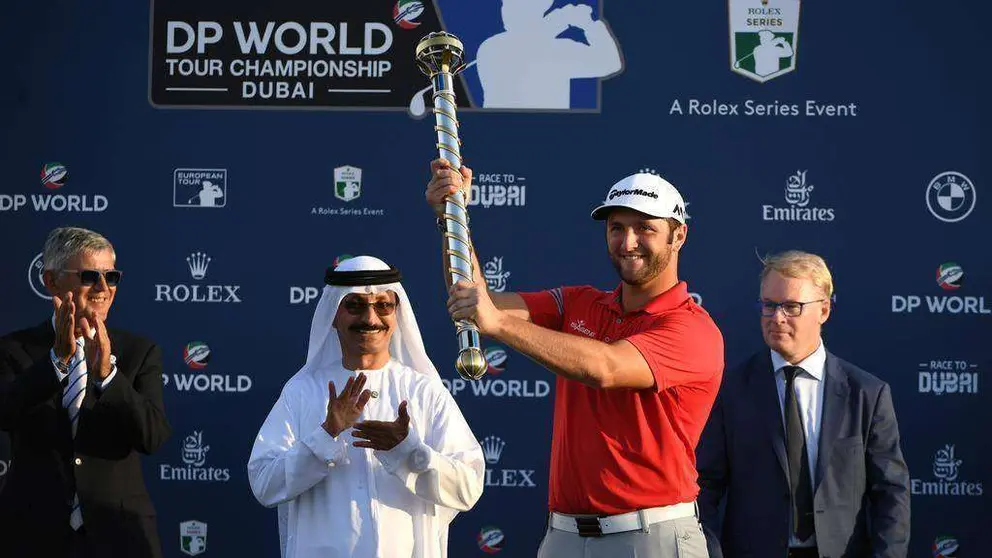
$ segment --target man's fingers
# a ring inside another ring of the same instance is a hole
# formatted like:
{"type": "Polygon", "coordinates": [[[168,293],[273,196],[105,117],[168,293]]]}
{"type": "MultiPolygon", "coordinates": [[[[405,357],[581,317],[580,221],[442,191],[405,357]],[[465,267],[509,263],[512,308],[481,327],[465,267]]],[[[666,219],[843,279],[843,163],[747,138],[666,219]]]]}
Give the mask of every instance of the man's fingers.
{"type": "Polygon", "coordinates": [[[360,412],[364,410],[364,408],[370,399],[372,395],[371,391],[366,389],[367,390],[363,390],[360,396],[356,405],[360,412]]]}
{"type": "Polygon", "coordinates": [[[432,171],[436,171],[440,169],[449,168],[450,166],[450,162],[444,159],[439,158],[431,161],[431,167],[432,171]]]}
{"type": "Polygon", "coordinates": [[[391,422],[370,420],[356,423],[355,428],[359,430],[363,430],[372,431],[384,429],[388,428],[392,424],[391,422]]]}
{"type": "Polygon", "coordinates": [[[336,389],[336,388],[333,381],[329,381],[328,386],[329,400],[333,401],[333,400],[337,398],[336,389]]]}
{"type": "Polygon", "coordinates": [[[60,297],[56,295],[53,295],[52,299],[56,312],[60,312],[62,308],[63,303],[60,297]]]}
{"type": "Polygon", "coordinates": [[[407,401],[403,401],[400,405],[398,411],[398,417],[397,421],[401,424],[408,424],[410,421],[410,417],[408,413],[407,406],[407,401]]]}
{"type": "Polygon", "coordinates": [[[341,399],[348,399],[351,395],[351,390],[354,383],[354,377],[349,377],[344,388],[341,393],[341,399]]]}
{"type": "Polygon", "coordinates": [[[351,397],[356,400],[360,397],[365,384],[367,380],[367,376],[363,373],[359,373],[359,374],[352,388],[351,397]]]}

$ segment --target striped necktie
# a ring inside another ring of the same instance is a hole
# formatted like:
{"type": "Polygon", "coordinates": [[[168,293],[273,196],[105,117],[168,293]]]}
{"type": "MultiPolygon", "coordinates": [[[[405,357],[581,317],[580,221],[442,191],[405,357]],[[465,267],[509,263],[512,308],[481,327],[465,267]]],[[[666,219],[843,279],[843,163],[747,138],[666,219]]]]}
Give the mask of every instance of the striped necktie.
{"type": "MultiPolygon", "coordinates": [[[[76,434],[80,410],[85,394],[88,373],[84,351],[84,341],[81,337],[76,340],[76,351],[70,363],[70,368],[66,382],[66,386],[63,391],[62,405],[67,410],[74,438],[76,434]]],[[[83,523],[78,493],[75,493],[70,518],[70,525],[76,531],[83,523]]]]}

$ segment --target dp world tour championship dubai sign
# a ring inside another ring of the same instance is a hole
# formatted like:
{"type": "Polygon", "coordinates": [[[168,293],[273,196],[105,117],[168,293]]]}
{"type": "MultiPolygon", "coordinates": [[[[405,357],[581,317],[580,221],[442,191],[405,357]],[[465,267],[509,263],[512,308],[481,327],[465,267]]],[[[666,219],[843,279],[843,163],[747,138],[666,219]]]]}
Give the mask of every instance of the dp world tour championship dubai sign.
{"type": "Polygon", "coordinates": [[[429,89],[414,60],[416,44],[426,34],[444,29],[459,35],[466,48],[466,68],[453,83],[459,108],[572,112],[598,112],[600,108],[600,81],[623,71],[619,45],[601,16],[602,0],[556,8],[545,13],[523,0],[503,2],[502,10],[524,25],[505,30],[500,10],[467,10],[455,0],[378,0],[359,2],[313,2],[301,0],[214,0],[206,4],[197,0],[152,0],[150,102],[157,107],[207,107],[405,110],[415,117],[425,116],[429,89]],[[520,75],[540,77],[522,82],[520,75]]]}

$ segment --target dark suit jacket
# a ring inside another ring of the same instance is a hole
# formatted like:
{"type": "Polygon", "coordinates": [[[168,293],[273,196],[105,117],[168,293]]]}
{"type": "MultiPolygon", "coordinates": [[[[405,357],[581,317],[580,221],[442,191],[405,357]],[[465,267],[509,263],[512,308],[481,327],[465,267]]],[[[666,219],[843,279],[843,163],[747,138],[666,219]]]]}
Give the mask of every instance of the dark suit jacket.
{"type": "MultiPolygon", "coordinates": [[[[814,473],[814,505],[816,542],[821,558],[852,558],[869,557],[902,558],[907,555],[910,530],[910,476],[900,448],[898,428],[888,384],[828,352],[825,363],[823,402],[817,461],[814,473]]],[[[767,349],[751,357],[743,366],[725,375],[717,400],[696,452],[701,491],[698,500],[712,558],[773,558],[786,556],[790,530],[790,500],[783,421],[770,354],[767,349]],[[725,499],[725,512],[721,526],[718,507],[725,499]]]]}
{"type": "Polygon", "coordinates": [[[159,558],[161,554],[154,509],[144,484],[138,452],[150,455],[172,433],[163,409],[161,351],[149,341],[119,330],[109,330],[112,350],[117,359],[117,374],[102,394],[95,389],[95,376],[89,379],[78,421],[77,434],[73,440],[67,411],[61,406],[62,388],[48,354],[54,343],[54,332],[49,319],[41,325],[0,338],[0,428],[11,436],[12,461],[4,489],[0,493],[0,554],[6,558],[66,556],[65,542],[70,532],[69,519],[74,491],[78,492],[91,557],[159,558]]]}

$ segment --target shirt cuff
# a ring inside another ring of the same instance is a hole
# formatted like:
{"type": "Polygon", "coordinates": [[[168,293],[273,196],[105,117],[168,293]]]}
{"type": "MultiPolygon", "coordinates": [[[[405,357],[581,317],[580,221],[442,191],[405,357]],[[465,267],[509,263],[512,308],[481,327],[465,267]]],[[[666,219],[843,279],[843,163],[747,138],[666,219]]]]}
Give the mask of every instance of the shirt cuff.
{"type": "Polygon", "coordinates": [[[333,437],[321,426],[319,426],[307,436],[302,439],[302,443],[307,447],[330,468],[340,464],[347,464],[349,461],[347,457],[347,452],[348,444],[344,437],[345,432],[341,432],[337,438],[333,437]]]}
{"type": "Polygon", "coordinates": [[[410,428],[405,439],[388,451],[375,450],[374,454],[387,471],[393,474],[401,474],[404,468],[412,473],[421,473],[430,468],[432,453],[430,448],[424,444],[415,429],[410,428]]]}
{"type": "Polygon", "coordinates": [[[54,349],[50,349],[50,358],[51,360],[58,379],[60,383],[68,376],[69,366],[62,362],[54,353],[54,349]]]}
{"type": "Polygon", "coordinates": [[[118,368],[117,370],[116,364],[112,364],[111,373],[103,380],[96,383],[95,386],[98,391],[102,392],[106,390],[110,383],[116,375],[118,368]]]}

